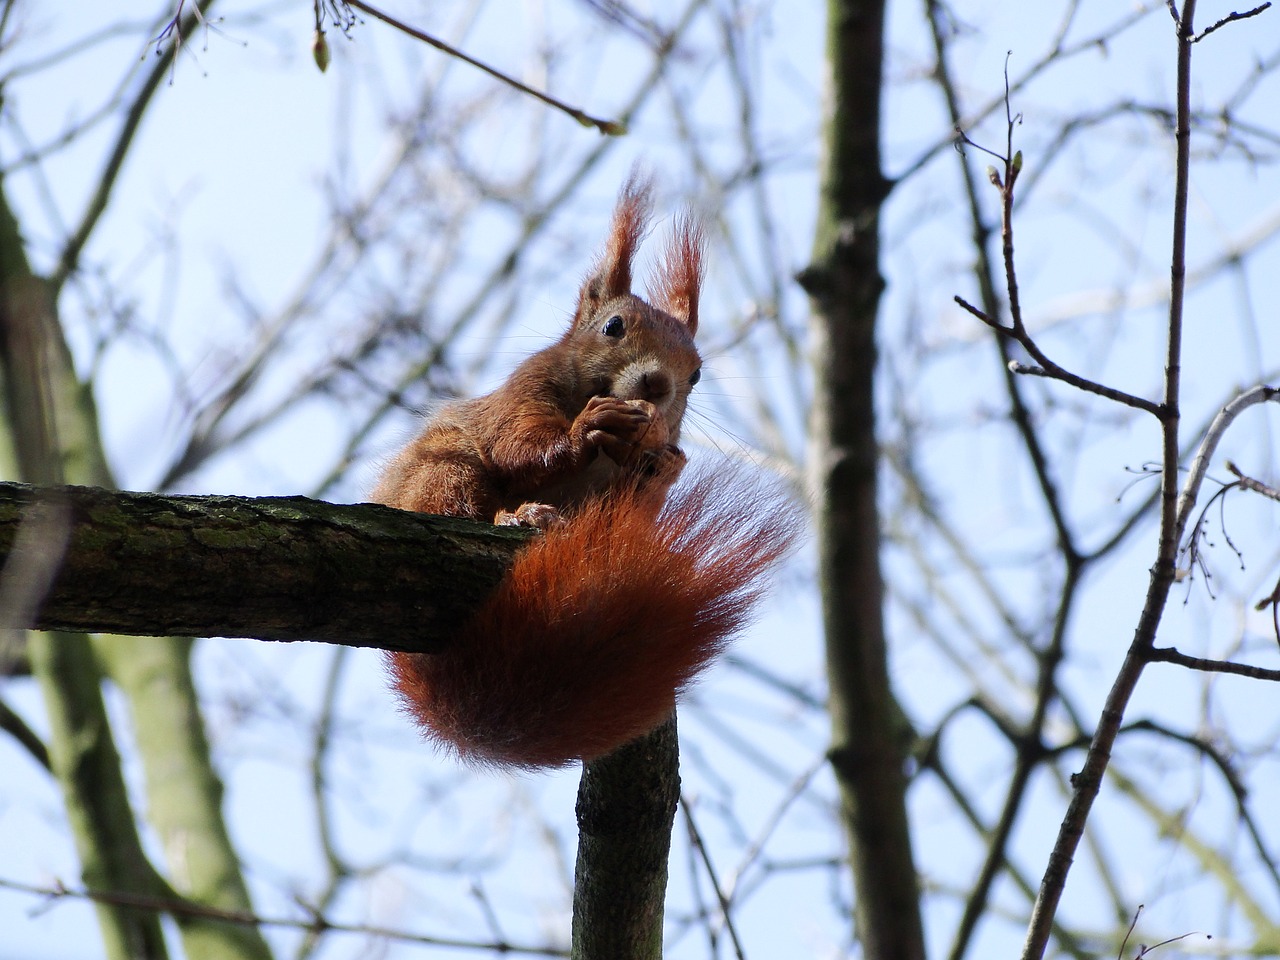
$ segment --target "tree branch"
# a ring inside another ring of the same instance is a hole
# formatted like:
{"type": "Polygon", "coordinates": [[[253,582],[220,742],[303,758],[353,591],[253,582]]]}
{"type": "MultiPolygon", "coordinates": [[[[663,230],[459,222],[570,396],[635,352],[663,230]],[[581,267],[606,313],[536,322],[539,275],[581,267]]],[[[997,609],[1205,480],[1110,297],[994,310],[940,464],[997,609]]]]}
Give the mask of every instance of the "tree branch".
{"type": "Polygon", "coordinates": [[[679,795],[678,740],[674,715],[652,732],[584,766],[576,802],[579,839],[574,888],[572,956],[578,960],[611,960],[620,956],[640,960],[658,960],[662,955],[663,914],[672,826],[679,795]]]}
{"type": "Polygon", "coordinates": [[[1180,540],[1199,496],[1199,491],[1215,451],[1230,425],[1247,409],[1258,404],[1276,401],[1280,396],[1280,389],[1261,383],[1241,393],[1228,402],[1214,417],[1201,442],[1188,470],[1188,474],[1176,504],[1176,528],[1175,539],[1180,540]]]}
{"type": "Polygon", "coordinates": [[[1180,400],[1182,333],[1186,267],[1185,261],[1190,151],[1191,42],[1196,0],[1185,0],[1181,16],[1177,21],[1177,107],[1174,202],[1169,313],[1163,400],[1160,419],[1162,440],[1159,542],[1142,611],[1130,647],[1111,687],[1082,768],[1074,778],[1074,792],[1059,829],[1043,878],[1022,952],[1022,960],[1039,960],[1043,957],[1073,859],[1101,785],[1127,706],[1149,657],[1175,575],[1178,549],[1187,514],[1200,481],[1194,475],[1188,479],[1181,502],[1178,495],[1180,400]]]}
{"type": "MultiPolygon", "coordinates": [[[[181,48],[181,42],[175,42],[158,58],[129,108],[93,195],[76,231],[68,240],[50,281],[55,298],[63,283],[77,268],[82,253],[107,206],[137,130],[162,80],[174,65],[181,48]]],[[[193,32],[215,0],[199,0],[188,14],[176,22],[175,30],[179,38],[193,32]]]]}
{"type": "Polygon", "coordinates": [[[1280,491],[1254,478],[1245,475],[1232,461],[1228,460],[1225,464],[1226,469],[1239,479],[1237,485],[1243,489],[1249,490],[1276,501],[1280,501],[1280,491]]]}
{"type": "Polygon", "coordinates": [[[47,746],[29,725],[2,700],[0,700],[0,729],[9,734],[42,766],[47,770],[51,770],[51,763],[47,746]]]}
{"type": "Polygon", "coordinates": [[[1185,654],[1172,647],[1153,647],[1146,652],[1146,660],[1150,662],[1167,662],[1202,671],[1229,674],[1270,681],[1280,681],[1280,670],[1266,668],[1232,662],[1202,658],[1185,654]]]}
{"type": "Polygon", "coordinates": [[[0,553],[8,576],[36,561],[20,532],[34,515],[46,518],[52,507],[65,518],[65,551],[54,567],[44,597],[27,608],[0,610],[3,626],[146,635],[252,637],[269,640],[305,640],[427,652],[439,648],[500,580],[527,532],[457,519],[415,515],[375,505],[335,505],[303,498],[171,497],[79,487],[42,488],[0,483],[0,553]]]}
{"type": "Polygon", "coordinates": [[[626,124],[621,121],[596,118],[522,82],[470,56],[433,36],[415,28],[360,0],[342,0],[345,4],[376,18],[411,37],[425,43],[478,69],[521,92],[532,97],[566,114],[585,127],[593,127],[605,136],[620,136],[627,132],[626,124]]]}
{"type": "Polygon", "coordinates": [[[253,927],[269,927],[318,932],[350,933],[384,940],[504,954],[561,957],[566,956],[566,951],[556,946],[518,945],[504,941],[491,943],[410,933],[392,928],[332,921],[317,913],[305,919],[260,915],[247,911],[223,909],[181,899],[176,896],[150,896],[126,892],[68,888],[59,882],[49,886],[40,886],[0,877],[0,888],[38,896],[50,902],[65,899],[77,899],[188,918],[196,918],[253,927]]]}

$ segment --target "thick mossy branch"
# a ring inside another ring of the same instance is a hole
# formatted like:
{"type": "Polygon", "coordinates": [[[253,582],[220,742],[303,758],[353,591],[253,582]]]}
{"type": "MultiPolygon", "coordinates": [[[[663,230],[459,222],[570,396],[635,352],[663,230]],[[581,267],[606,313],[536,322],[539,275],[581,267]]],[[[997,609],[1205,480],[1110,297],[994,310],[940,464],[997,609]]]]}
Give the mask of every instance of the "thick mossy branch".
{"type": "Polygon", "coordinates": [[[300,497],[255,498],[118,493],[90,487],[40,487],[0,482],[0,626],[140,635],[249,637],[270,640],[305,640],[428,652],[441,647],[500,580],[528,532],[457,519],[410,514],[376,505],[336,505],[300,497]]]}

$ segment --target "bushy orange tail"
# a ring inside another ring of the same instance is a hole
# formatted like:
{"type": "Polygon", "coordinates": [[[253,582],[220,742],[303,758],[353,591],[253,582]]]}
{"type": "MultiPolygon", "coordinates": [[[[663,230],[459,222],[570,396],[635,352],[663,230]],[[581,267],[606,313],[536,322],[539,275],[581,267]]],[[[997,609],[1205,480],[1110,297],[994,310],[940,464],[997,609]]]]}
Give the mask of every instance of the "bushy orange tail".
{"type": "Polygon", "coordinates": [[[394,682],[411,714],[421,723],[428,737],[465,759],[480,764],[535,768],[593,759],[654,728],[673,710],[676,697],[742,627],[765,589],[767,572],[793,545],[800,525],[798,510],[775,490],[738,470],[721,470],[677,487],[655,521],[652,503],[641,494],[618,494],[583,507],[567,524],[540,537],[521,553],[507,578],[455,642],[441,655],[389,653],[394,682]]]}

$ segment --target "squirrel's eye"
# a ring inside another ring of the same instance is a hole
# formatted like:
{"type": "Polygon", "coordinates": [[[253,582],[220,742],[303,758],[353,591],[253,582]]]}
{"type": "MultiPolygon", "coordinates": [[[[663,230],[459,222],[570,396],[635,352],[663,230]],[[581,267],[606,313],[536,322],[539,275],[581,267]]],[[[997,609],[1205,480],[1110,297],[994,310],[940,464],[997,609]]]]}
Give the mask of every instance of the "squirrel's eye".
{"type": "Polygon", "coordinates": [[[691,387],[695,385],[700,381],[701,375],[701,369],[695,369],[690,375],[688,381],[691,387]]]}
{"type": "Polygon", "coordinates": [[[602,331],[605,336],[612,338],[621,338],[625,332],[625,326],[622,316],[614,315],[607,320],[602,327],[602,331]]]}

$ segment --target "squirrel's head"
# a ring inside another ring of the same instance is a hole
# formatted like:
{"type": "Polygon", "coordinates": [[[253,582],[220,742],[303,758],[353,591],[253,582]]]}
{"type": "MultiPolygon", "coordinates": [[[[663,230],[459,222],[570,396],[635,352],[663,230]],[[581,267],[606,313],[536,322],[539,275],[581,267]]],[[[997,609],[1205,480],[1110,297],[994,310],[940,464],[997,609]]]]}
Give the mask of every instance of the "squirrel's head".
{"type": "Polygon", "coordinates": [[[694,342],[698,321],[699,294],[703,276],[703,232],[695,218],[687,213],[677,218],[654,282],[649,287],[647,301],[631,292],[633,259],[649,220],[652,203],[650,181],[633,173],[621,191],[605,251],[582,287],[572,326],[565,336],[575,344],[581,383],[588,394],[647,400],[661,411],[675,443],[690,391],[700,377],[701,359],[694,342]]]}

